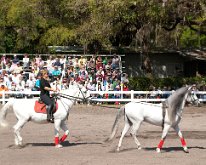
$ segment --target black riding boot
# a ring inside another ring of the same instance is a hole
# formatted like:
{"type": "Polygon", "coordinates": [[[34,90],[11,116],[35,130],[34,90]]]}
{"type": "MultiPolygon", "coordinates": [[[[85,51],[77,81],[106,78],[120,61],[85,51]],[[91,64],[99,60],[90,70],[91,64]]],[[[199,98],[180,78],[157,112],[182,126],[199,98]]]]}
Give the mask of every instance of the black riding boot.
{"type": "Polygon", "coordinates": [[[46,109],[47,111],[47,121],[51,122],[52,124],[54,122],[53,115],[52,116],[53,106],[52,105],[48,105],[46,109]]]}

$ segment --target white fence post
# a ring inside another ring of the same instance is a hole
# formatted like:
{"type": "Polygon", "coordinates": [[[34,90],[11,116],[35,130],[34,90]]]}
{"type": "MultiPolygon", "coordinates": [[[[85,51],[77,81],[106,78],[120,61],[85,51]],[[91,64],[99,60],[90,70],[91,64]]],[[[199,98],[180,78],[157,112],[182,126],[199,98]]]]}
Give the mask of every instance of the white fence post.
{"type": "Polygon", "coordinates": [[[2,103],[4,106],[5,102],[5,91],[3,91],[2,94],[2,103]]]}
{"type": "Polygon", "coordinates": [[[135,100],[134,99],[134,90],[131,90],[131,101],[135,100]]]}

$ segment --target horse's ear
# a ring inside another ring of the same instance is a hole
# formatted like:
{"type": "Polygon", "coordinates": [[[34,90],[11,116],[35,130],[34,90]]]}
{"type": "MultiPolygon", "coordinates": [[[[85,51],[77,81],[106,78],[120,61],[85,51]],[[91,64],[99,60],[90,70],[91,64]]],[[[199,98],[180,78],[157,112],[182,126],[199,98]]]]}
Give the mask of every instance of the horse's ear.
{"type": "Polygon", "coordinates": [[[191,91],[193,87],[193,85],[191,86],[189,86],[188,90],[191,91]]]}

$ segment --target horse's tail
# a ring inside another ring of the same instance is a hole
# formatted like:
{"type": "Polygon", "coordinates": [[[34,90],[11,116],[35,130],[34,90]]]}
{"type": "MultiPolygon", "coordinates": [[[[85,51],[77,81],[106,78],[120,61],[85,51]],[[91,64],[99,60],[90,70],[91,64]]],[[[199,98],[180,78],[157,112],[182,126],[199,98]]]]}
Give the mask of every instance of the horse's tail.
{"type": "Polygon", "coordinates": [[[5,105],[4,104],[0,112],[0,126],[5,127],[9,124],[6,122],[6,121],[7,112],[12,106],[14,102],[14,99],[9,100],[5,105]]]}
{"type": "Polygon", "coordinates": [[[121,120],[119,120],[125,113],[125,106],[124,106],[120,107],[120,108],[117,113],[114,123],[112,127],[111,136],[110,134],[109,138],[106,139],[105,142],[108,142],[112,140],[116,134],[118,129],[119,121],[121,120]]]}

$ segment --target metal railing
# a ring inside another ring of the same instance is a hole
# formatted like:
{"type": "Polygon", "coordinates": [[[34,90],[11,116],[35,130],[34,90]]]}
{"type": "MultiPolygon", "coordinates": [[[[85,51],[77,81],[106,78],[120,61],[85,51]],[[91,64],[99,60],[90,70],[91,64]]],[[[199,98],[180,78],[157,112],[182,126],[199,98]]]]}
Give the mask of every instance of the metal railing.
{"type": "MultiPolygon", "coordinates": [[[[152,102],[156,102],[156,103],[164,101],[168,96],[172,94],[172,91],[136,91],[130,90],[132,91],[89,91],[90,95],[92,96],[91,101],[102,102],[126,102],[137,101],[152,102]]],[[[27,96],[34,96],[33,99],[37,99],[39,97],[40,93],[40,91],[1,91],[0,94],[0,101],[3,105],[4,104],[12,97],[18,96],[20,93],[22,96],[21,98],[29,99],[31,98],[27,96]]],[[[206,91],[198,91],[194,93],[198,96],[200,102],[206,102],[206,91]]]]}

